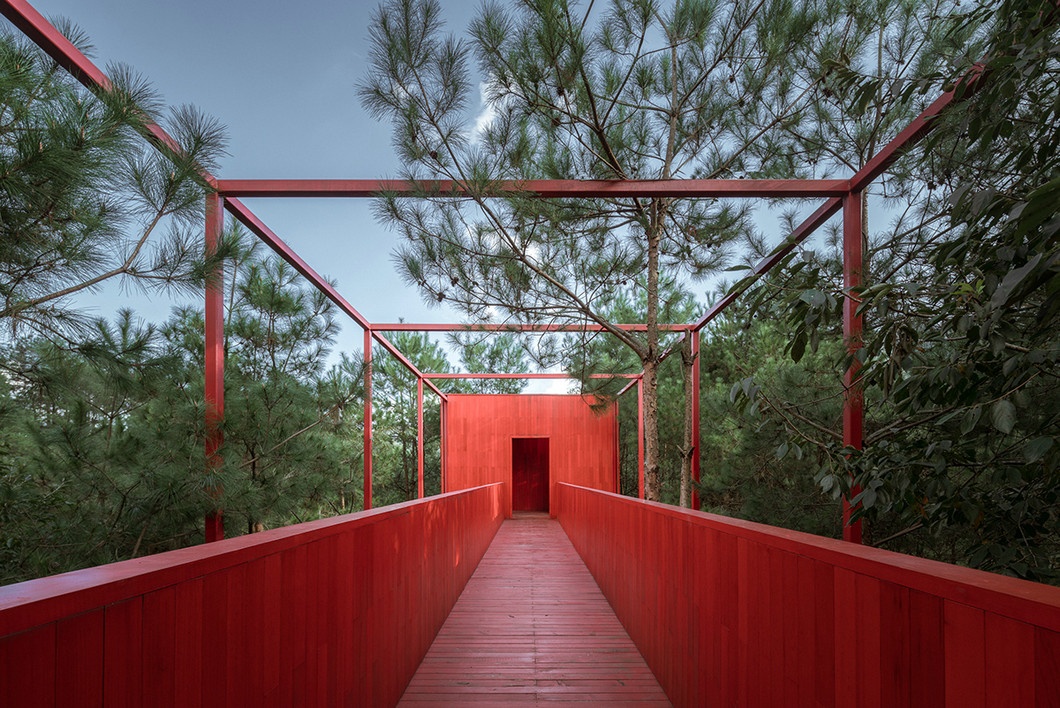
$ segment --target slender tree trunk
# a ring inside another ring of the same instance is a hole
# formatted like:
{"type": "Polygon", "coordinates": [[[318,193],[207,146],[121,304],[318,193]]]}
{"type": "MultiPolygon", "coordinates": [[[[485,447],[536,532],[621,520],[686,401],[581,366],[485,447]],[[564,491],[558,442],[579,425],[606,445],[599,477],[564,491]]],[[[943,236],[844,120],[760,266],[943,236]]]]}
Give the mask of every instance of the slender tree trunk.
{"type": "Polygon", "coordinates": [[[658,361],[654,357],[643,362],[643,375],[642,384],[643,388],[644,450],[645,454],[644,458],[645,498],[652,501],[661,501],[661,485],[659,461],[658,408],[658,361]]]}
{"type": "Polygon", "coordinates": [[[656,199],[651,202],[647,233],[648,248],[647,255],[647,303],[646,310],[647,340],[646,355],[642,361],[644,369],[643,383],[645,454],[645,498],[652,501],[661,501],[661,485],[659,459],[658,402],[659,336],[658,323],[659,275],[659,255],[663,218],[663,206],[661,200],[656,199]]]}
{"type": "Polygon", "coordinates": [[[694,451],[693,442],[693,427],[698,423],[694,419],[694,400],[693,371],[694,359],[692,348],[692,337],[699,335],[689,333],[682,344],[681,354],[684,397],[684,427],[682,444],[680,449],[681,461],[680,494],[679,505],[684,508],[691,508],[691,487],[692,463],[694,451]]]}

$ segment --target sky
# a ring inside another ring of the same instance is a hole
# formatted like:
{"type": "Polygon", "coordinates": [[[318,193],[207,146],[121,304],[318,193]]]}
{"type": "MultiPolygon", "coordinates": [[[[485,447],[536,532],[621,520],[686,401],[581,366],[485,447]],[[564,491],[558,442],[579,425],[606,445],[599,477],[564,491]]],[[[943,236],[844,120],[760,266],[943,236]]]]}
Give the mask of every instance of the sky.
{"type": "MultiPolygon", "coordinates": [[[[122,62],[146,77],[169,105],[192,104],[227,127],[228,153],[215,173],[220,178],[368,178],[397,176],[399,166],[392,147],[390,126],[372,119],[360,105],[355,88],[367,73],[368,27],[376,2],[314,3],[309,5],[271,0],[29,0],[46,18],[66,17],[86,32],[95,47],[91,59],[102,68],[122,62]]],[[[244,199],[246,204],[321,274],[337,280],[339,292],[372,322],[407,321],[454,322],[461,318],[451,311],[427,307],[416,290],[403,284],[389,259],[399,237],[372,219],[370,200],[244,199]]],[[[129,304],[147,319],[164,320],[173,304],[163,297],[145,303],[142,293],[122,294],[109,289],[91,301],[98,314],[107,316],[116,299],[135,297],[129,304]]],[[[477,4],[446,2],[446,12],[453,32],[465,27],[477,4]]],[[[351,322],[344,322],[337,349],[360,350],[362,332],[351,322]]]]}
{"type": "MultiPolygon", "coordinates": [[[[389,124],[376,121],[361,107],[355,88],[368,71],[368,29],[377,1],[303,3],[269,0],[29,0],[45,17],[70,19],[87,33],[95,47],[92,58],[101,68],[124,62],[148,79],[169,105],[192,104],[227,127],[229,153],[214,174],[221,178],[369,178],[397,176],[398,168],[389,124]]],[[[418,291],[403,284],[390,259],[399,237],[372,219],[370,200],[246,199],[245,203],[318,272],[337,281],[339,292],[371,321],[455,322],[462,318],[452,311],[426,306],[418,291]]],[[[172,303],[164,298],[146,302],[137,290],[131,295],[110,289],[91,300],[99,315],[110,316],[125,297],[137,312],[158,323],[166,318],[172,303]]],[[[450,31],[461,33],[480,3],[447,0],[443,5],[450,31]]],[[[362,331],[340,314],[343,321],[335,351],[360,351],[362,331]]]]}

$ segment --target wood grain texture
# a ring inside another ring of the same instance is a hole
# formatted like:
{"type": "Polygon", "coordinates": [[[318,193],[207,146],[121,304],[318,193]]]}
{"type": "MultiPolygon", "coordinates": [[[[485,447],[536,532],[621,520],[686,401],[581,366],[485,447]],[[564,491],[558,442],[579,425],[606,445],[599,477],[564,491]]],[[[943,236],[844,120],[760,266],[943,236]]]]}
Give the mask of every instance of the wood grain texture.
{"type": "Polygon", "coordinates": [[[432,706],[497,705],[566,702],[670,706],[669,701],[557,522],[542,514],[527,513],[505,521],[406,690],[399,706],[432,706]]]}
{"type": "Polygon", "coordinates": [[[509,492],[505,485],[494,485],[328,520],[306,524],[0,588],[0,627],[18,627],[18,631],[0,634],[0,706],[281,706],[392,705],[398,700],[503,519],[509,492]]]}
{"type": "Polygon", "coordinates": [[[512,483],[512,438],[549,438],[550,499],[554,499],[555,484],[565,482],[616,492],[615,450],[617,446],[616,408],[612,405],[602,410],[594,410],[589,400],[579,395],[450,395],[447,405],[446,438],[446,492],[498,482],[512,483]]]}
{"type": "Polygon", "coordinates": [[[553,510],[618,616],[673,703],[680,706],[913,706],[1058,706],[1060,589],[819,537],[633,499],[592,489],[562,484],[557,486],[553,510]]]}

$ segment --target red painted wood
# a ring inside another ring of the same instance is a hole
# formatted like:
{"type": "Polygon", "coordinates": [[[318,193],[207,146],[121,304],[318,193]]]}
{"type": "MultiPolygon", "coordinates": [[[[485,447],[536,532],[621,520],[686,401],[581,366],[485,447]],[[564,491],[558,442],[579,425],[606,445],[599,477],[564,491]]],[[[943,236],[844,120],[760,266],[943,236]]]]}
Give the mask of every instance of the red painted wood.
{"type": "Polygon", "coordinates": [[[1043,707],[1057,708],[1060,704],[1060,632],[1051,631],[1038,627],[1035,632],[1035,705],[1043,707]]]}
{"type": "Polygon", "coordinates": [[[52,623],[36,629],[13,636],[0,639],[0,705],[30,708],[49,706],[57,706],[55,689],[56,675],[56,625],[52,623]]]}
{"type": "Polygon", "coordinates": [[[985,616],[982,610],[955,602],[944,603],[946,702],[947,708],[986,708],[985,675],[986,667],[985,646],[985,616]]]}
{"type": "Polygon", "coordinates": [[[107,606],[104,613],[105,631],[103,655],[106,659],[103,668],[104,690],[104,704],[110,708],[137,708],[143,704],[141,681],[142,669],[142,597],[134,598],[107,606]]]}
{"type": "Polygon", "coordinates": [[[532,514],[505,521],[407,688],[400,705],[479,705],[484,702],[499,704],[564,701],[605,703],[612,702],[667,706],[671,705],[557,522],[542,514],[532,514]]]}
{"type": "Polygon", "coordinates": [[[512,438],[545,437],[549,439],[550,497],[558,482],[569,482],[604,490],[615,491],[616,408],[612,403],[602,412],[594,410],[582,396],[550,395],[450,395],[447,405],[446,438],[446,489],[452,491],[497,482],[512,483],[512,438]]]}
{"type": "Polygon", "coordinates": [[[561,483],[554,494],[554,512],[633,640],[675,705],[820,706],[1057,706],[1060,646],[1060,589],[809,535],[638,500],[561,483]],[[1016,679],[1021,687],[1005,691],[1005,686],[1016,679]]]}
{"type": "Polygon", "coordinates": [[[101,609],[58,622],[56,628],[56,675],[55,698],[57,705],[90,707],[103,705],[103,643],[104,613],[101,609]]]}
{"type": "Polygon", "coordinates": [[[0,706],[68,706],[393,705],[399,697],[502,521],[508,501],[505,485],[495,485],[272,531],[0,588],[0,706]]]}

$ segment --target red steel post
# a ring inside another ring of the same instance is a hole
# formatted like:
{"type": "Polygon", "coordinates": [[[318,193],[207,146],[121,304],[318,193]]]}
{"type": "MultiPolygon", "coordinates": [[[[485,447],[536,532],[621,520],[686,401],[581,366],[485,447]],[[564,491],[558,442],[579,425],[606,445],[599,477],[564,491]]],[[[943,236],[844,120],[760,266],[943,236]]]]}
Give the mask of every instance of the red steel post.
{"type": "Polygon", "coordinates": [[[690,329],[687,336],[691,337],[691,349],[693,358],[692,371],[692,449],[692,465],[691,469],[693,482],[691,502],[693,510],[700,510],[700,499],[697,486],[700,480],[701,469],[700,450],[700,354],[701,336],[699,332],[690,329]]]}
{"type": "Polygon", "coordinates": [[[363,444],[363,510],[372,509],[372,333],[371,329],[364,329],[364,427],[363,444]]]}
{"type": "MultiPolygon", "coordinates": [[[[205,452],[207,473],[212,473],[219,468],[221,461],[217,454],[223,442],[222,422],[224,411],[224,276],[222,267],[217,267],[209,276],[206,283],[204,319],[205,323],[204,339],[206,426],[205,452]]],[[[205,222],[205,250],[208,257],[216,253],[223,229],[223,209],[222,198],[214,192],[206,195],[205,222]]],[[[219,508],[207,513],[205,520],[205,542],[211,542],[224,539],[223,513],[219,508]]],[[[211,483],[210,492],[215,495],[221,491],[211,483]]]]}
{"type": "MultiPolygon", "coordinates": [[[[859,450],[863,447],[863,392],[858,376],[862,364],[854,357],[863,346],[863,316],[856,311],[861,301],[854,291],[864,286],[863,274],[864,252],[862,226],[862,193],[852,192],[844,198],[843,210],[844,260],[844,285],[843,320],[844,340],[851,363],[844,375],[843,445],[859,450]]],[[[851,490],[850,495],[843,500],[843,539],[855,543],[862,543],[862,525],[860,521],[849,523],[854,509],[849,501],[862,491],[855,485],[851,490]]]]}
{"type": "Polygon", "coordinates": [[[421,376],[417,378],[417,498],[423,499],[425,495],[424,486],[424,378],[421,376]]]}
{"type": "Polygon", "coordinates": [[[643,397],[643,379],[637,379],[638,425],[637,441],[638,443],[638,499],[645,499],[644,440],[644,419],[643,412],[644,408],[643,397]]]}
{"type": "Polygon", "coordinates": [[[447,413],[448,398],[441,398],[439,403],[440,423],[440,492],[445,493],[449,491],[447,483],[448,455],[447,430],[447,413]]]}

